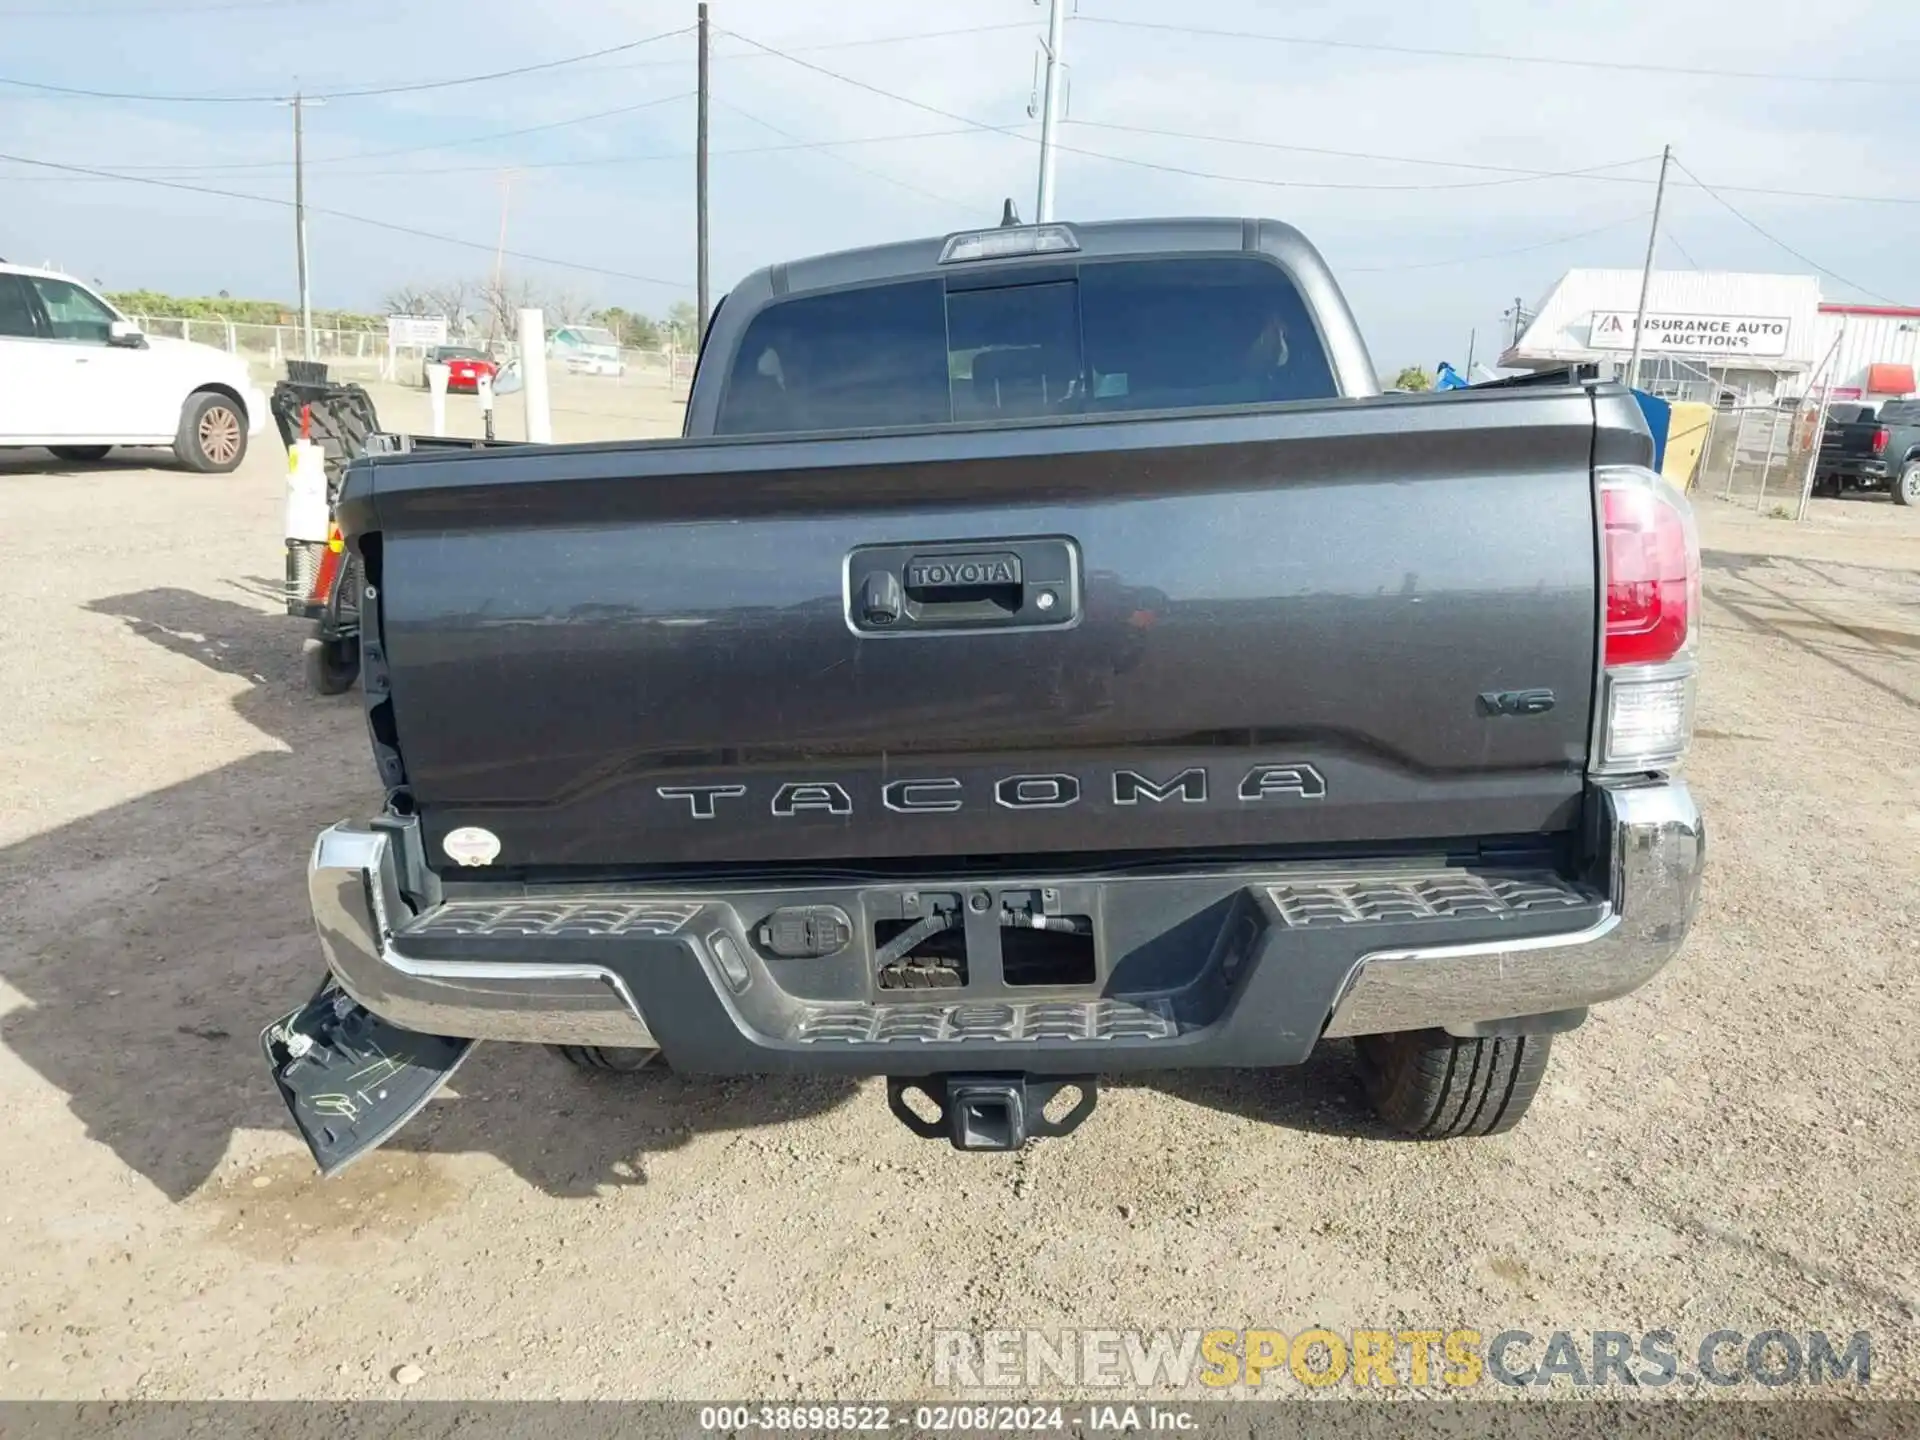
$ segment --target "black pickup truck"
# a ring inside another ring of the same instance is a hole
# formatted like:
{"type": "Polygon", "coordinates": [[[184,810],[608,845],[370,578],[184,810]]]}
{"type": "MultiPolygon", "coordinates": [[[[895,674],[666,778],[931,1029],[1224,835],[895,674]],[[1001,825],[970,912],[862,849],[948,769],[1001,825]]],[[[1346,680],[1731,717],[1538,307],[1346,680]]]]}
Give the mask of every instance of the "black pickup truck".
{"type": "Polygon", "coordinates": [[[1887,490],[1898,505],[1920,505],[1920,400],[1896,400],[1882,403],[1876,412],[1873,406],[1834,406],[1823,431],[1815,473],[1815,494],[1839,495],[1850,489],[1887,490]]]}
{"type": "Polygon", "coordinates": [[[1678,767],[1690,740],[1701,571],[1688,503],[1649,469],[1652,441],[1629,391],[1573,378],[1383,398],[1354,320],[1319,254],[1291,227],[1263,219],[1006,227],[774,265],[724,299],[706,337],[681,440],[370,456],[350,468],[339,514],[363,573],[363,684],[385,811],[319,836],[308,880],[328,975],[313,998],[262,1036],[276,1078],[322,1168],[337,1168],[402,1124],[479,1039],[546,1042],[587,1068],[880,1075],[903,1122],[967,1149],[1005,1149],[1079,1124],[1104,1073],[1289,1065],[1350,1036],[1366,1089],[1387,1120],[1421,1137],[1487,1134],[1510,1127],[1535,1096],[1553,1036],[1653,976],[1678,950],[1694,911],[1705,831],[1678,767]]]}

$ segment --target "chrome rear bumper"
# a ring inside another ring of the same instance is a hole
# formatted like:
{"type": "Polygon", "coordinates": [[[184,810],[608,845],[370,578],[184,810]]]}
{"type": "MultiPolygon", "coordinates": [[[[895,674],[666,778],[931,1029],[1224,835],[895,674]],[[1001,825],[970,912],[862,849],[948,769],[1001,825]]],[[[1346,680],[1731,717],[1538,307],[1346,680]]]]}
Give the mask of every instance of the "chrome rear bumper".
{"type": "Polygon", "coordinates": [[[1704,821],[1684,782],[1667,781],[1655,784],[1596,786],[1610,858],[1609,913],[1597,923],[1569,934],[1506,943],[1375,952],[1360,958],[1342,991],[1324,1034],[1347,1036],[1439,1027],[1464,1030],[1490,1021],[1583,1008],[1624,995],[1644,984],[1677,953],[1694,915],[1705,854],[1704,821]]]}
{"type": "MultiPolygon", "coordinates": [[[[1273,925],[1246,969],[1272,968],[1273,976],[1248,975],[1215,1023],[1169,1027],[1160,1036],[1104,1035],[1093,1025],[1072,1042],[1076,1066],[1140,1068],[1285,1062],[1302,1057],[1315,1038],[1442,1027],[1466,1034],[1497,1021],[1570,1012],[1628,993],[1652,977],[1679,950],[1694,912],[1705,853],[1705,825],[1684,782],[1672,781],[1597,784],[1592,790],[1595,852],[1607,858],[1603,895],[1590,894],[1578,930],[1477,943],[1366,949],[1365,926],[1355,926],[1349,951],[1313,990],[1277,977],[1289,967],[1291,936],[1273,925]]],[[[723,1069],[865,1068],[867,1073],[893,1073],[885,1045],[865,1044],[857,1061],[837,1042],[818,1043],[757,1030],[715,967],[712,951],[725,905],[692,894],[639,905],[625,924],[661,948],[637,970],[568,959],[430,958],[405,952],[414,918],[400,895],[394,841],[384,833],[342,824],[320,834],[308,872],[312,906],[326,962],[342,987],[369,1010],[402,1028],[453,1037],[643,1048],[665,1048],[677,1066],[676,1038],[723,1069]],[[651,984],[645,1008],[634,992],[651,984]]],[[[1043,1036],[1035,1048],[966,1039],[948,1027],[922,1037],[938,1043],[897,1047],[943,1064],[946,1053],[996,1053],[1029,1069],[1060,1050],[1043,1036]]]]}
{"type": "Polygon", "coordinates": [[[392,843],[386,834],[338,824],[318,836],[309,869],[310,898],[323,953],[339,985],[369,1010],[404,1029],[454,1037],[655,1049],[655,1042],[625,981],[612,970],[590,964],[564,965],[410,958],[396,946],[395,931],[409,913],[400,895],[392,843]]]}

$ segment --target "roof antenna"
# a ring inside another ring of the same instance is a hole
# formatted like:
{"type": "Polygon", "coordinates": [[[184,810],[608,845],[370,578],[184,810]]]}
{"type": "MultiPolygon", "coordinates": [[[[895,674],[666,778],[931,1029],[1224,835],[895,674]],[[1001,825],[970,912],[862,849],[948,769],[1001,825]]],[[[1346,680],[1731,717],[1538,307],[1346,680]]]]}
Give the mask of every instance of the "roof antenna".
{"type": "Polygon", "coordinates": [[[1016,227],[1022,224],[1017,213],[1014,200],[1010,197],[1004,201],[1003,213],[1000,223],[1000,228],[1016,227]]]}

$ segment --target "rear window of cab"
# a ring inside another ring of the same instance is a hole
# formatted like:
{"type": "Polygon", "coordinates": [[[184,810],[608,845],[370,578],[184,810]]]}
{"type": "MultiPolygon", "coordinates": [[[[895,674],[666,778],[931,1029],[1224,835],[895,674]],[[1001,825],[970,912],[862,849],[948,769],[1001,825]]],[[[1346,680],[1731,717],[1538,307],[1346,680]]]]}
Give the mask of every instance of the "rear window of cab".
{"type": "Polygon", "coordinates": [[[771,304],[751,319],[732,364],[716,428],[719,434],[783,433],[1189,408],[1337,397],[1338,392],[1324,347],[1298,288],[1280,267],[1256,256],[1087,261],[1071,268],[966,275],[964,283],[926,277],[804,296],[771,304]]]}

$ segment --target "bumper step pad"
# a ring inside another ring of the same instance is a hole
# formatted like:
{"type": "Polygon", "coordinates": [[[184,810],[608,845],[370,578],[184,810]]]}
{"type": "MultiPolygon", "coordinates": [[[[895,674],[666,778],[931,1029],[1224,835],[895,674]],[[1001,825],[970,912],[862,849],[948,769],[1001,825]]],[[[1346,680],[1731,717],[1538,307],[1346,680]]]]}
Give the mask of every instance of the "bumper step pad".
{"type": "Polygon", "coordinates": [[[389,1138],[427,1103],[470,1053],[477,1041],[418,1034],[387,1023],[329,982],[302,1007],[264,1030],[261,1044],[276,1085],[322,1174],[330,1177],[389,1138]]]}

